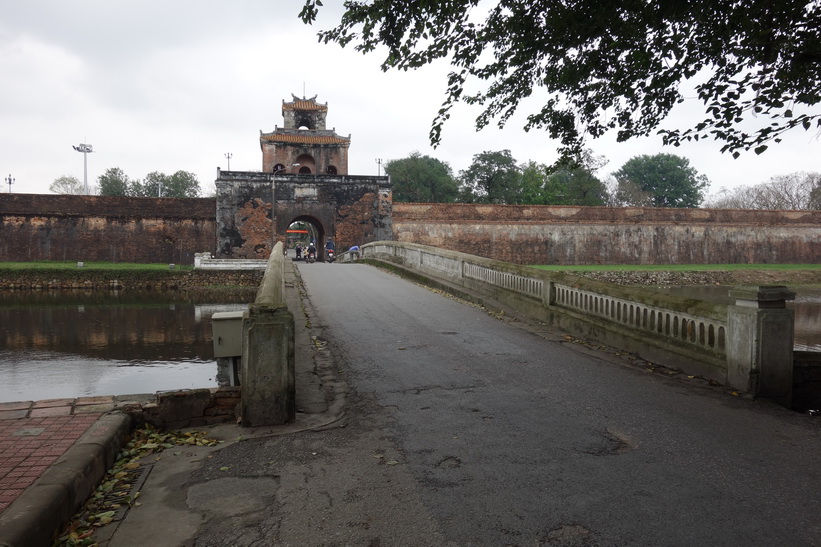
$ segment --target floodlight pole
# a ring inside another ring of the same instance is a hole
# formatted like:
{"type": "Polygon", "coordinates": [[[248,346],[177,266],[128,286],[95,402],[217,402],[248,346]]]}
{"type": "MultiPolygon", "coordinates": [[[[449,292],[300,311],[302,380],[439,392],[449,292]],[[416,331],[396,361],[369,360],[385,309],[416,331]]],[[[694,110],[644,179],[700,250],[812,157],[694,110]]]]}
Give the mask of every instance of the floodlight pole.
{"type": "Polygon", "coordinates": [[[84,144],[82,143],[77,146],[73,146],[74,149],[79,152],[82,152],[84,156],[84,192],[87,196],[89,193],[87,178],[87,154],[93,152],[93,147],[89,144],[84,144]]]}

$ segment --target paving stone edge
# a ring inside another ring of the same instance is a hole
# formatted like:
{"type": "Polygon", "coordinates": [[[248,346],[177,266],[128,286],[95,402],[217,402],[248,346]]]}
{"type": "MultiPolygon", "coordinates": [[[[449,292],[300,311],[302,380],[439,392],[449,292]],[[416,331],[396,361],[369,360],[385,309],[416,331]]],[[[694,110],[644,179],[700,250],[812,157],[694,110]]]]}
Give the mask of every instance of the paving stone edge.
{"type": "Polygon", "coordinates": [[[51,545],[53,535],[82,505],[115,461],[116,456],[133,426],[133,419],[125,413],[115,412],[102,416],[39,478],[0,514],[0,547],[47,547],[51,545]]]}

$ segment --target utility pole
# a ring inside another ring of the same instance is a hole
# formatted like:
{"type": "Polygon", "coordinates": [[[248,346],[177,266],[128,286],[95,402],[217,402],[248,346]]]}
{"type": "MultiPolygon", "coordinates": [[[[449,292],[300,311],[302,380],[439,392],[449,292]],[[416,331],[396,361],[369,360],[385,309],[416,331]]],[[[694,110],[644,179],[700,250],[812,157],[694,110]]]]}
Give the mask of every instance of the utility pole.
{"type": "Polygon", "coordinates": [[[378,166],[378,176],[381,176],[381,172],[382,160],[381,158],[378,158],[375,160],[378,166]]]}
{"type": "Polygon", "coordinates": [[[225,156],[227,159],[228,165],[227,170],[230,171],[230,160],[232,157],[232,153],[228,152],[230,153],[226,153],[225,156]]]}
{"type": "Polygon", "coordinates": [[[93,147],[89,144],[84,144],[82,143],[77,146],[73,146],[74,149],[79,152],[82,152],[84,156],[84,192],[87,196],[89,193],[87,178],[87,154],[93,152],[93,147]]]}
{"type": "Polygon", "coordinates": [[[12,178],[12,176],[10,173],[9,175],[5,180],[6,182],[9,186],[9,193],[11,193],[11,186],[15,183],[16,179],[12,178]]]}

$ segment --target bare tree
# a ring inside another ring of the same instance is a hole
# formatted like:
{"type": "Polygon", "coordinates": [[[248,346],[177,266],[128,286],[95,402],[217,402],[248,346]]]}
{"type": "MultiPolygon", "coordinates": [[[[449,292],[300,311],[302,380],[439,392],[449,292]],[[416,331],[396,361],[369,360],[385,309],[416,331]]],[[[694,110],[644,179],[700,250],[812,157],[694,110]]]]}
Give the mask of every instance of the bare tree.
{"type": "Polygon", "coordinates": [[[801,210],[821,209],[821,173],[794,172],[790,174],[776,176],[764,183],[748,187],[741,187],[734,190],[722,189],[717,196],[709,200],[705,206],[712,208],[759,209],[801,210]]]}
{"type": "Polygon", "coordinates": [[[50,191],[56,194],[71,195],[80,195],[84,193],[84,184],[74,176],[64,176],[66,175],[56,178],[49,187],[49,191],[50,191]]]}

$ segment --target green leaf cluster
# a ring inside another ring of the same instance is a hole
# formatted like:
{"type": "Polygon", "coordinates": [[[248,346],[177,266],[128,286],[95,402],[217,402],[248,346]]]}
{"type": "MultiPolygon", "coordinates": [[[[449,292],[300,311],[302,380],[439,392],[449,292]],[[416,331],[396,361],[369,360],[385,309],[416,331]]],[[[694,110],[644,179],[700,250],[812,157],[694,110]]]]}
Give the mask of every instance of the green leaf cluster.
{"type": "MultiPolygon", "coordinates": [[[[678,146],[683,142],[708,138],[718,140],[722,150],[735,156],[750,149],[759,154],[791,128],[821,129],[821,47],[821,2],[813,0],[692,0],[676,2],[568,0],[461,0],[398,2],[391,0],[351,0],[344,3],[344,10],[337,26],[318,32],[319,42],[352,45],[359,52],[386,51],[381,69],[411,70],[446,58],[452,68],[447,78],[445,98],[429,132],[431,143],[436,145],[453,106],[461,101],[484,108],[475,123],[479,129],[495,120],[502,127],[527,97],[540,96],[541,106],[528,113],[525,129],[539,128],[560,141],[563,158],[571,158],[583,151],[585,139],[614,131],[619,141],[658,132],[666,144],[678,146]],[[703,114],[682,127],[664,126],[673,107],[688,100],[700,103],[703,114]]],[[[306,0],[299,17],[308,25],[316,21],[322,1],[306,0]]]]}
{"type": "Polygon", "coordinates": [[[598,206],[605,205],[608,200],[607,187],[594,173],[604,164],[604,159],[595,157],[588,149],[574,161],[569,161],[550,166],[531,161],[519,166],[508,150],[494,152],[488,151],[475,155],[473,162],[468,169],[459,173],[460,188],[459,201],[469,203],[481,203],[535,205],[567,205],[598,206]]]}
{"type": "Polygon", "coordinates": [[[450,203],[455,201],[458,196],[458,184],[453,175],[451,168],[447,163],[418,152],[413,152],[406,158],[388,161],[385,165],[385,173],[391,177],[393,192],[393,200],[399,202],[442,203],[450,203]]]}
{"type": "Polygon", "coordinates": [[[642,155],[629,159],[614,175],[617,181],[616,200],[621,205],[659,207],[696,208],[704,199],[709,182],[706,176],[698,174],[686,158],[670,154],[657,154],[655,155],[642,155]]]}

